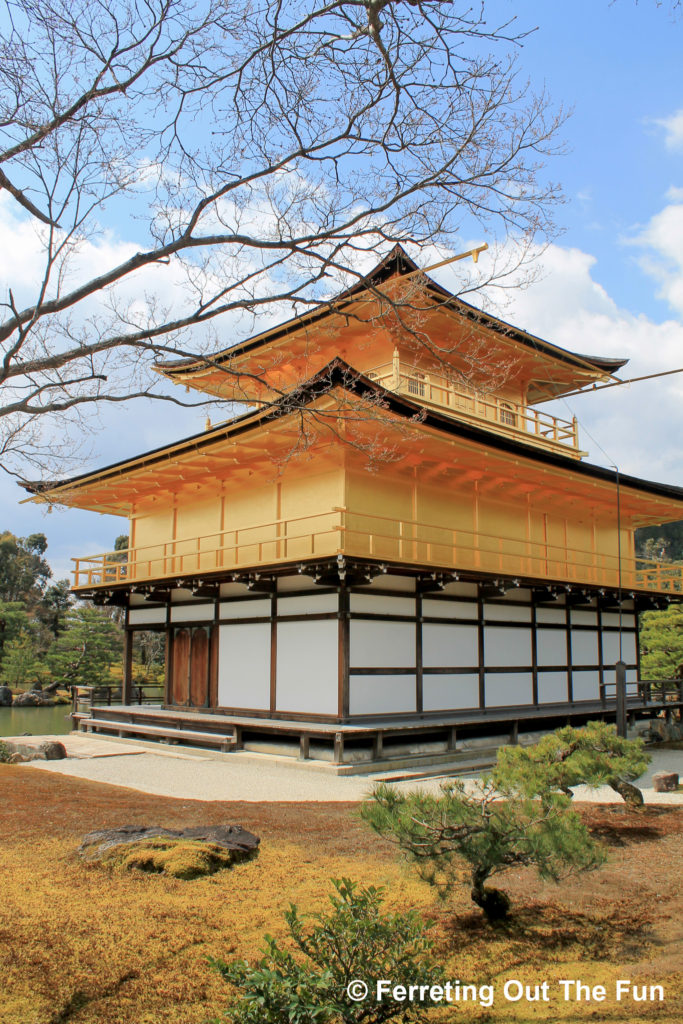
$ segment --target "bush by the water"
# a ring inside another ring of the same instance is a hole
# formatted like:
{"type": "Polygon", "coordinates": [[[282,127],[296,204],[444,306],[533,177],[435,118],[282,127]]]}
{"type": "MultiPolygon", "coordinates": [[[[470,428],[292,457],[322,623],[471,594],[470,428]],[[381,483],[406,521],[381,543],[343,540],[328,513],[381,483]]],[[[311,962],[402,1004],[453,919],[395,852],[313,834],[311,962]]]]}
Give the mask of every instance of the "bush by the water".
{"type": "Polygon", "coordinates": [[[443,970],[431,958],[433,942],[424,934],[424,923],[415,911],[392,914],[382,911],[384,890],[373,886],[363,887],[347,879],[333,880],[336,892],[329,897],[333,909],[327,913],[300,916],[295,904],[285,913],[291,944],[297,954],[281,948],[276,939],[266,935],[263,957],[252,966],[245,961],[227,963],[215,959],[210,962],[238,993],[227,1009],[226,1019],[234,1024],[378,1024],[389,1020],[418,1021],[424,1018],[424,1008],[434,1004],[428,994],[430,987],[444,984],[443,970]],[[379,1001],[373,1000],[372,988],[374,979],[391,979],[393,985],[424,985],[426,999],[398,1003],[392,1000],[379,1001]],[[356,1001],[346,992],[351,982],[368,984],[369,998],[356,1001]]]}

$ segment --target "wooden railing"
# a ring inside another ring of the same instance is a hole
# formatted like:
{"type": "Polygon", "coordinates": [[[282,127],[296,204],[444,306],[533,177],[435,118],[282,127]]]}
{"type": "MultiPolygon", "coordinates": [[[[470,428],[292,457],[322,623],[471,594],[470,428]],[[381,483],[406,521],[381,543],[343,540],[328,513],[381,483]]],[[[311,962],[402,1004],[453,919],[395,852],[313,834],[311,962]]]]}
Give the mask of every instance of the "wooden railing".
{"type": "Polygon", "coordinates": [[[639,696],[643,703],[651,703],[665,705],[669,703],[683,704],[683,678],[663,680],[639,680],[637,684],[639,696]]]}
{"type": "Polygon", "coordinates": [[[448,567],[579,584],[641,589],[664,593],[683,593],[683,563],[659,563],[641,558],[635,559],[595,550],[584,549],[502,534],[492,535],[411,520],[400,520],[339,509],[343,516],[341,548],[345,554],[384,559],[397,559],[404,562],[448,567]]]}
{"type": "MultiPolygon", "coordinates": [[[[89,712],[95,703],[109,706],[122,704],[122,684],[102,684],[100,685],[74,685],[70,687],[71,692],[72,716],[78,712],[89,712]]],[[[158,704],[163,702],[164,694],[163,684],[139,684],[132,684],[131,703],[135,703],[141,706],[145,704],[158,704]]]]}
{"type": "Polygon", "coordinates": [[[510,535],[489,535],[464,529],[335,508],[317,515],[275,521],[193,538],[171,540],[153,545],[74,559],[74,589],[91,588],[234,569],[251,568],[297,560],[341,554],[411,564],[570,583],[644,590],[660,593],[683,593],[683,565],[624,557],[598,550],[581,549],[510,535]]]}
{"type": "Polygon", "coordinates": [[[223,569],[233,569],[334,554],[338,552],[341,523],[340,509],[334,509],[324,513],[225,530],[208,535],[170,540],[161,543],[74,559],[74,588],[85,588],[192,574],[223,569]]]}
{"type": "Polygon", "coordinates": [[[457,384],[436,373],[417,371],[402,364],[395,358],[393,363],[387,363],[367,371],[366,375],[389,390],[404,394],[422,404],[435,406],[460,419],[476,422],[495,432],[504,434],[549,450],[558,451],[575,458],[582,458],[586,453],[579,450],[578,427],[576,418],[564,420],[532,407],[525,406],[503,397],[480,393],[464,385],[457,384]]]}

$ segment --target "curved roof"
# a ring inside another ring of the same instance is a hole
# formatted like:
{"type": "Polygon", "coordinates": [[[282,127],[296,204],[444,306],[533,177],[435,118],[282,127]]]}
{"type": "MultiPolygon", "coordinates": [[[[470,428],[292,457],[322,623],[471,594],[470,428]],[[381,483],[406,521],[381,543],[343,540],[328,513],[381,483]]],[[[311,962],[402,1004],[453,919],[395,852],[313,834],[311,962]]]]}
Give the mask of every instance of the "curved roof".
{"type": "MultiPolygon", "coordinates": [[[[301,327],[309,326],[345,308],[366,292],[372,293],[390,278],[421,274],[428,290],[438,303],[485,328],[534,350],[579,368],[594,370],[602,374],[613,374],[628,362],[628,358],[613,358],[575,353],[553,344],[484,311],[456,296],[423,272],[398,243],[368,274],[327,302],[323,302],[315,309],[290,319],[210,356],[211,365],[215,365],[266,346],[301,327]]],[[[171,379],[183,377],[204,370],[207,364],[203,359],[184,358],[156,364],[156,369],[171,379]]]]}
{"type": "Polygon", "coordinates": [[[335,359],[300,388],[295,404],[288,395],[273,403],[270,408],[247,412],[231,420],[203,432],[123,461],[61,481],[26,482],[21,485],[37,500],[69,504],[69,495],[86,490],[91,483],[109,481],[150,468],[177,457],[191,457],[226,441],[239,438],[275,420],[297,414],[297,410],[308,405],[336,388],[359,395],[376,394],[381,398],[382,408],[421,427],[431,428],[438,433],[480,445],[488,449],[515,456],[516,460],[529,466],[538,464],[561,469],[567,479],[585,478],[630,488],[662,501],[660,522],[680,516],[680,505],[683,501],[683,488],[630,476],[588,463],[569,460],[563,455],[537,448],[516,439],[493,433],[478,425],[457,420],[435,409],[427,409],[409,398],[386,389],[340,359],[335,359]]]}

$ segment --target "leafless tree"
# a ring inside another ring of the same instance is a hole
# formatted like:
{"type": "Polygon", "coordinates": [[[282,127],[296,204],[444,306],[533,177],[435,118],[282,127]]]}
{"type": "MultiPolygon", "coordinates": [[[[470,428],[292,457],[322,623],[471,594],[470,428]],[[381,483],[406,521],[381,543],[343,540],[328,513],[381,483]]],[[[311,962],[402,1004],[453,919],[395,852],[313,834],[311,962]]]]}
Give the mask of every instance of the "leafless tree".
{"type": "MultiPolygon", "coordinates": [[[[0,213],[8,223],[5,251],[12,250],[11,227],[34,240],[35,278],[10,277],[3,289],[0,331],[0,451],[10,472],[53,453],[51,423],[59,416],[62,438],[94,404],[151,395],[178,402],[149,369],[155,357],[204,356],[230,343],[216,331],[249,333],[257,320],[267,324],[319,305],[362,274],[397,241],[428,253],[456,251],[463,235],[513,243],[521,254],[549,233],[558,189],[544,178],[543,159],[553,149],[560,116],[518,76],[516,53],[526,34],[514,22],[491,24],[482,5],[451,0],[3,0],[0,47],[0,213]]],[[[487,278],[503,281],[510,268],[496,265],[487,278]]],[[[463,290],[480,282],[463,274],[463,290]]]]}

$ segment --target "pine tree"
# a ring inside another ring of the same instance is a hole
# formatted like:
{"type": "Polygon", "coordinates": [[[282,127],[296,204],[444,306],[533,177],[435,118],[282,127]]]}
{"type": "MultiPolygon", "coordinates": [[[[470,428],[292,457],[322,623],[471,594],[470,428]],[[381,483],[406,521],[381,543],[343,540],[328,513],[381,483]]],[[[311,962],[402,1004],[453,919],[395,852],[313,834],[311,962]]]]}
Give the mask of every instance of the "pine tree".
{"type": "Polygon", "coordinates": [[[515,865],[534,866],[541,878],[557,881],[567,873],[595,868],[605,859],[602,847],[593,840],[565,794],[547,790],[538,799],[524,795],[517,775],[507,778],[503,765],[485,776],[472,792],[468,792],[464,783],[458,780],[442,784],[440,796],[419,791],[403,794],[387,785],[379,785],[361,808],[362,817],[381,835],[396,843],[425,880],[436,887],[443,898],[463,882],[463,868],[469,864],[472,899],[491,921],[506,917],[511,903],[505,893],[485,885],[491,877],[515,865]]]}
{"type": "Polygon", "coordinates": [[[0,668],[0,682],[14,690],[34,681],[40,673],[40,669],[33,640],[27,632],[23,631],[15,639],[11,640],[5,645],[3,659],[0,668]]]}
{"type": "Polygon", "coordinates": [[[123,641],[121,628],[114,623],[104,611],[85,605],[79,605],[70,609],[66,617],[66,627],[54,643],[48,655],[48,663],[54,677],[65,685],[100,685],[111,681],[110,667],[121,659],[123,641]]]}
{"type": "Polygon", "coordinates": [[[663,611],[650,611],[642,613],[640,631],[641,659],[641,674],[644,679],[653,680],[680,678],[683,674],[683,605],[673,604],[663,611]]]}

